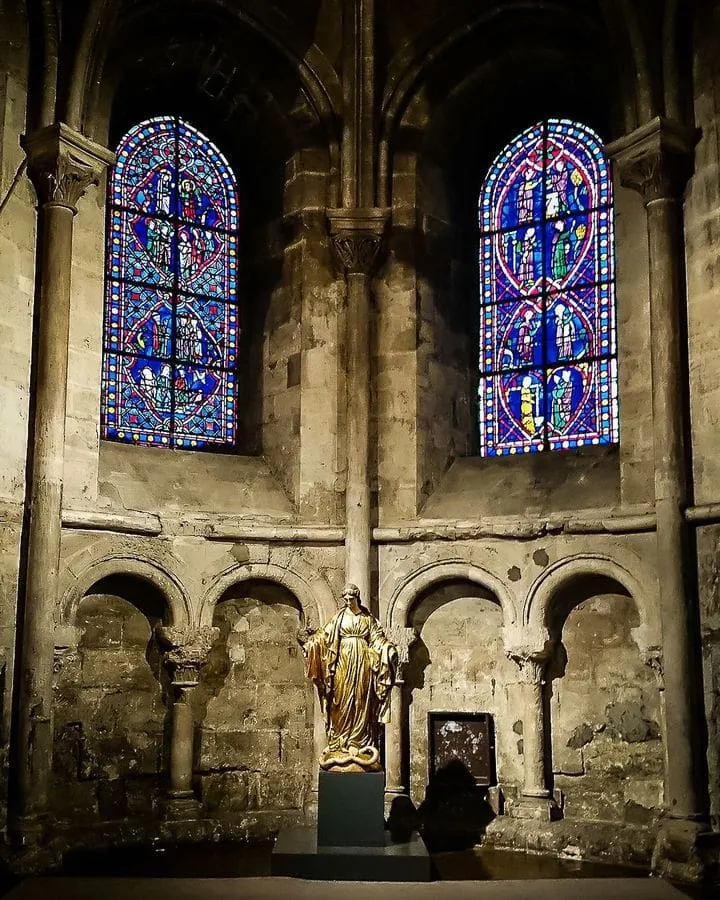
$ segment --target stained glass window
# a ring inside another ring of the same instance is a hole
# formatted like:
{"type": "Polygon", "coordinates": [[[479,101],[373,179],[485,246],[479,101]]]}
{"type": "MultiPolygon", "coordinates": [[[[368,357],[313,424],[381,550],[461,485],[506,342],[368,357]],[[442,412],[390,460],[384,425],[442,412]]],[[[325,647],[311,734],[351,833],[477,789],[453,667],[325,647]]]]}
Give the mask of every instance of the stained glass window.
{"type": "Polygon", "coordinates": [[[618,420],[612,187],[608,163],[597,134],[577,122],[552,119],[530,128],[510,143],[495,160],[482,187],[479,206],[480,241],[481,327],[479,406],[481,456],[494,456],[612,444],[618,442],[618,420]]]}
{"type": "Polygon", "coordinates": [[[234,174],[217,147],[189,124],[175,117],[158,117],[137,125],[121,140],[109,185],[102,393],[102,436],[107,439],[153,446],[193,449],[232,445],[235,439],[238,342],[240,329],[237,302],[238,204],[234,174]]]}

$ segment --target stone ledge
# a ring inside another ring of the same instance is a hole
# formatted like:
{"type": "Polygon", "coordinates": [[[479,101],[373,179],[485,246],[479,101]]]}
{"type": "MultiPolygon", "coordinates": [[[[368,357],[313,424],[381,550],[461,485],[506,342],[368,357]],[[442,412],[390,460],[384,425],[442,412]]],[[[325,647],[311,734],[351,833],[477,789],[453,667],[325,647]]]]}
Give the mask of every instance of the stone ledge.
{"type": "Polygon", "coordinates": [[[657,829],[649,827],[628,825],[620,822],[590,821],[567,819],[551,822],[498,816],[489,824],[482,842],[482,847],[521,851],[581,860],[613,863],[618,865],[635,866],[649,870],[656,841],[657,829]]]}

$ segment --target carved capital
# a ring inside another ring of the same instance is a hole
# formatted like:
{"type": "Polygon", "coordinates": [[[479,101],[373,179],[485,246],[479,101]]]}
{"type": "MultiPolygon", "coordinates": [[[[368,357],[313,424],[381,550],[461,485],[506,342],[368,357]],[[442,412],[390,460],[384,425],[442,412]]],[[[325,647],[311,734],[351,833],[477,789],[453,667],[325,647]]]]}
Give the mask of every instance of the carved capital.
{"type": "Polygon", "coordinates": [[[664,663],[662,650],[658,647],[652,647],[647,650],[645,654],[645,663],[654,673],[659,690],[664,690],[664,663]]]}
{"type": "Polygon", "coordinates": [[[506,656],[519,667],[522,682],[530,684],[543,684],[546,670],[550,655],[545,649],[540,651],[524,647],[515,647],[506,650],[506,656]]]}
{"type": "Polygon", "coordinates": [[[418,634],[416,629],[412,627],[406,627],[395,625],[386,627],[385,631],[388,638],[396,647],[398,651],[398,663],[397,682],[403,681],[404,677],[405,668],[409,662],[409,652],[412,645],[418,638],[418,634]]]}
{"type": "Polygon", "coordinates": [[[200,671],[207,662],[209,651],[221,633],[217,627],[163,626],[157,629],[158,638],[165,651],[164,662],[170,672],[174,684],[182,686],[192,686],[197,683],[200,671]]]}
{"type": "Polygon", "coordinates": [[[669,119],[658,117],[649,123],[607,146],[607,152],[617,165],[622,185],[640,192],[646,204],[661,199],[676,199],[680,197],[693,170],[693,154],[697,136],[696,131],[669,119]]]}
{"type": "Polygon", "coordinates": [[[28,171],[36,191],[39,206],[58,205],[66,207],[76,214],[78,201],[91,185],[97,185],[105,168],[113,163],[115,155],[106,148],[93,142],[62,123],[57,123],[22,137],[22,145],[28,159],[28,171]]]}
{"type": "Polygon", "coordinates": [[[383,236],[388,217],[387,210],[374,208],[365,210],[347,209],[329,210],[328,215],[330,234],[335,253],[346,273],[372,274],[379,260],[383,246],[383,236]]]}

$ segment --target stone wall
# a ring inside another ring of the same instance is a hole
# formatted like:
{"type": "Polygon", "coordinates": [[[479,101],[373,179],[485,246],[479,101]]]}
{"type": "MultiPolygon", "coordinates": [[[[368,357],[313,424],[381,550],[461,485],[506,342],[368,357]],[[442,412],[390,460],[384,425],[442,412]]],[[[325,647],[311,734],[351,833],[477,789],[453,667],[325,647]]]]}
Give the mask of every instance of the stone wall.
{"type": "MultiPolygon", "coordinates": [[[[590,588],[591,596],[572,609],[562,628],[561,659],[556,661],[552,679],[550,707],[554,785],[563,792],[565,815],[570,818],[612,821],[641,825],[652,824],[662,810],[663,767],[662,717],[657,679],[643,659],[632,632],[640,624],[635,603],[630,597],[590,588]]],[[[585,592],[580,588],[574,588],[581,597],[585,592]]]]}
{"type": "Polygon", "coordinates": [[[92,823],[153,817],[163,793],[163,777],[167,767],[167,682],[154,629],[163,619],[163,599],[144,583],[127,579],[108,580],[107,586],[99,585],[81,601],[75,621],[80,634],[77,648],[58,654],[55,694],[52,809],[59,820],[84,829],[92,823]]]}
{"type": "MultiPolygon", "coordinates": [[[[26,464],[32,322],[35,270],[35,233],[34,192],[22,169],[24,154],[19,144],[19,137],[25,129],[28,64],[25,36],[24,3],[4,4],[0,10],[0,262],[0,347],[0,405],[5,426],[0,448],[0,672],[0,796],[6,797],[8,755],[11,725],[15,631],[26,464]]],[[[7,807],[3,801],[0,805],[0,827],[4,827],[7,807]]]]}
{"type": "MultiPolygon", "coordinates": [[[[320,624],[334,609],[345,575],[346,397],[347,345],[343,273],[332,257],[325,210],[341,204],[337,149],[344,122],[323,106],[324,90],[340,105],[339,65],[344,52],[338,3],[324,0],[303,25],[276,93],[248,83],[244,130],[217,121],[229,157],[253,140],[268,204],[248,207],[242,230],[243,396],[238,454],[169,452],[102,442],[99,431],[105,212],[104,184],[83,196],[75,219],[63,497],[64,517],[57,613],[52,816],[72,841],[113,840],[113,826],[141,822],[135,834],[149,840],[168,823],[170,688],[153,629],[159,623],[220,628],[193,699],[196,807],[190,815],[205,836],[266,836],[311,814],[318,738],[317,706],[296,644],[299,627],[320,624]],[[299,84],[299,70],[319,80],[315,94],[299,84]]],[[[374,598],[385,624],[419,629],[406,679],[405,764],[413,799],[421,804],[427,787],[427,713],[432,710],[490,712],[495,720],[498,781],[512,807],[524,778],[524,686],[507,652],[552,621],[563,644],[548,678],[549,781],[563,796],[566,819],[654,829],[662,801],[664,716],[647,652],[662,649],[657,598],[647,234],[642,198],[616,184],[617,284],[621,423],[619,448],[490,460],[476,456],[477,289],[475,208],[479,159],[490,159],[504,141],[490,69],[468,89],[485,116],[479,125],[447,113],[449,94],[464,87],[473,47],[465,42],[454,73],[451,59],[400,107],[397,131],[387,145],[389,223],[385,255],[372,285],[372,457],[374,598]]],[[[25,512],[35,269],[35,195],[21,167],[31,57],[23,3],[0,3],[0,404],[6,426],[0,446],[0,670],[4,672],[0,761],[5,787],[17,627],[17,593],[26,559],[20,533],[25,512]]],[[[720,413],[717,296],[718,197],[717,4],[699,4],[695,58],[696,170],[686,195],[689,384],[696,503],[716,503],[720,496],[717,429],[720,413]]],[[[714,822],[720,823],[720,618],[717,526],[709,524],[697,536],[710,789],[714,822]]],[[[384,111],[446,9],[427,2],[416,15],[405,2],[379,10],[378,109],[384,111]]],[[[101,140],[119,129],[114,67],[82,128],[101,140]]],[[[452,23],[476,12],[477,3],[452,4],[452,23]]],[[[612,98],[602,99],[592,115],[609,121],[612,98]]],[[[246,188],[256,175],[250,166],[237,175],[246,188]]],[[[258,54],[261,38],[242,26],[258,54]]]]}
{"type": "Polygon", "coordinates": [[[305,678],[302,656],[297,639],[301,620],[301,611],[289,592],[271,584],[248,583],[230,591],[217,606],[213,622],[220,628],[220,637],[212,652],[194,700],[200,732],[198,769],[202,787],[202,804],[210,817],[235,819],[235,828],[248,815],[285,811],[300,817],[312,786],[314,701],[311,683],[305,678]]]}
{"type": "Polygon", "coordinates": [[[522,781],[522,746],[514,729],[523,715],[521,701],[517,691],[517,667],[505,657],[502,638],[502,611],[494,598],[487,591],[469,584],[458,583],[437,588],[419,599],[410,620],[419,633],[419,638],[411,650],[411,660],[406,677],[406,689],[409,695],[410,792],[414,803],[420,805],[425,799],[429,768],[428,741],[428,712],[461,712],[490,713],[494,718],[497,778],[502,785],[516,788],[522,781]]]}

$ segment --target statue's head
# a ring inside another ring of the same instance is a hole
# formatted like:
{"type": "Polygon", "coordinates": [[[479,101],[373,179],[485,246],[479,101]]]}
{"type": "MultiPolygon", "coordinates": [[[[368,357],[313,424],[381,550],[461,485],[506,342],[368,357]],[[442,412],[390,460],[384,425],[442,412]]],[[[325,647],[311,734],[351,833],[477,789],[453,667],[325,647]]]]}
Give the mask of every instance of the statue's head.
{"type": "Polygon", "coordinates": [[[354,602],[359,605],[360,601],[360,590],[355,584],[349,583],[344,586],[341,597],[346,605],[350,605],[354,602]]]}

